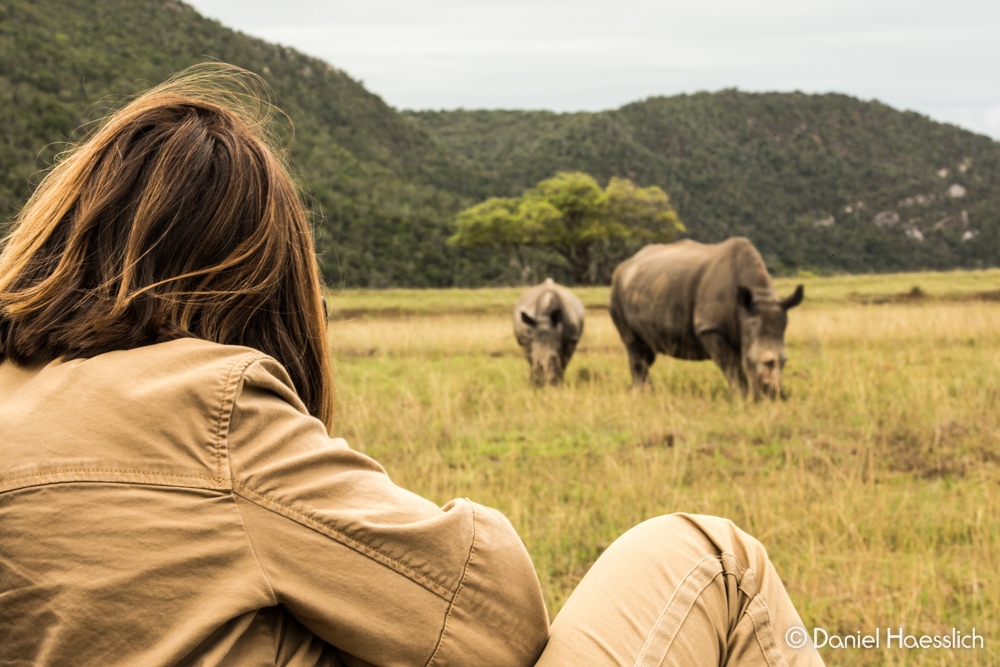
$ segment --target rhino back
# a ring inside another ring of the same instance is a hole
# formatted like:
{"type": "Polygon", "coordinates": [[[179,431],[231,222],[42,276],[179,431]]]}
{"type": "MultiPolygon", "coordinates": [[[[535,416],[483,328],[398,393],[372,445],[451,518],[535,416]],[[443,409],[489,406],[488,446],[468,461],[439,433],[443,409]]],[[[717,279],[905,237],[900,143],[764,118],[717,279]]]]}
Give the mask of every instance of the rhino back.
{"type": "Polygon", "coordinates": [[[737,318],[736,299],[737,287],[742,286],[751,290],[755,300],[775,300],[777,297],[773,282],[759,253],[747,238],[735,237],[718,244],[703,246],[711,251],[706,253],[706,265],[695,297],[694,328],[697,335],[712,331],[720,331],[738,348],[740,341],[739,326],[737,318]]]}
{"type": "Polygon", "coordinates": [[[738,345],[739,335],[735,303],[736,287],[748,279],[755,293],[774,292],[762,260],[748,239],[734,238],[718,244],[703,244],[689,240],[648,246],[618,267],[613,276],[611,314],[654,351],[679,358],[699,360],[709,358],[697,335],[712,330],[720,331],[738,345]]]}
{"type": "Polygon", "coordinates": [[[774,283],[760,254],[750,241],[742,237],[735,237],[709,247],[715,250],[708,262],[695,299],[694,328],[696,333],[701,334],[711,331],[720,331],[738,348],[740,343],[739,325],[736,312],[736,288],[742,286],[750,290],[755,300],[774,300],[778,298],[774,288],[774,283]]]}
{"type": "Polygon", "coordinates": [[[620,329],[624,326],[629,334],[641,340],[654,351],[682,358],[700,359],[706,357],[693,331],[693,316],[696,296],[704,266],[702,245],[692,241],[683,241],[671,244],[660,244],[647,246],[633,257],[619,265],[613,276],[611,303],[612,315],[620,329]]]}

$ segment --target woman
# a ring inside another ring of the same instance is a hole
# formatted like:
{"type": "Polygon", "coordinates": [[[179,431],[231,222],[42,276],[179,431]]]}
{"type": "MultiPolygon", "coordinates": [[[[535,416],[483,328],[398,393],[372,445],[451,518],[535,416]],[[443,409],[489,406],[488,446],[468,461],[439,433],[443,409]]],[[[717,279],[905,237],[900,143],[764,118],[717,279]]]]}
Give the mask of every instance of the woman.
{"type": "Polygon", "coordinates": [[[783,642],[786,629],[801,624],[761,546],[723,519],[674,515],[649,521],[626,534],[597,562],[551,628],[528,553],[502,514],[462,499],[440,507],[393,485],[377,463],[327,435],[333,424],[333,393],[318,270],[308,225],[287,171],[263,137],[268,115],[244,73],[213,65],[189,72],[143,95],[114,114],[48,175],[20,214],[0,260],[0,664],[69,665],[500,665],[822,664],[814,650],[793,651],[783,642]]]}

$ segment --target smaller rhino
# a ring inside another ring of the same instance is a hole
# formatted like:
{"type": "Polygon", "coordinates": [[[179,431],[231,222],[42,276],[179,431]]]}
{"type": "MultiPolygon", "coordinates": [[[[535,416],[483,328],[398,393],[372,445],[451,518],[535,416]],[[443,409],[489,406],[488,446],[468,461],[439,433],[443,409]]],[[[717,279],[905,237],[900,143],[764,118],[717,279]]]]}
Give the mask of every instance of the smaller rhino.
{"type": "Polygon", "coordinates": [[[549,278],[542,283],[528,289],[518,300],[514,308],[513,317],[514,332],[518,342],[524,350],[530,365],[530,381],[537,386],[562,384],[565,369],[570,360],[583,333],[585,311],[582,302],[569,290],[549,278]]]}

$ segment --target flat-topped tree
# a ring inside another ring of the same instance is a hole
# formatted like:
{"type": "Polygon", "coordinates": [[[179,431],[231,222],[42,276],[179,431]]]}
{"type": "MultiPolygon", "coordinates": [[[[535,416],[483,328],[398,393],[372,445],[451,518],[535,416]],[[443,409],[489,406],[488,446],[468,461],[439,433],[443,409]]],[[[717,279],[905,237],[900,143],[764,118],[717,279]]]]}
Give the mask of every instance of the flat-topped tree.
{"type": "Polygon", "coordinates": [[[593,284],[607,281],[615,264],[627,254],[648,243],[672,241],[684,229],[665,192],[657,186],[641,188],[628,179],[612,178],[604,190],[594,178],[582,172],[563,172],[539,183],[519,198],[492,198],[458,213],[456,221],[457,231],[449,240],[450,244],[462,247],[499,247],[513,253],[523,263],[526,249],[540,249],[556,255],[577,284],[593,284]]]}

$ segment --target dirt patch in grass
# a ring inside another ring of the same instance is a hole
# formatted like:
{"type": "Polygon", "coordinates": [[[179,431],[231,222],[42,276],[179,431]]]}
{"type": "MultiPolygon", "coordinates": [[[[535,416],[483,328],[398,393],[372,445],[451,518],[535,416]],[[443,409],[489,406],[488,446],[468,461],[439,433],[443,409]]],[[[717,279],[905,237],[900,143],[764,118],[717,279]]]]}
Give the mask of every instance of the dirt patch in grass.
{"type": "Polygon", "coordinates": [[[887,466],[890,470],[909,473],[925,479],[937,479],[949,477],[965,477],[971,467],[977,464],[971,455],[962,453],[961,442],[971,435],[970,429],[962,424],[952,422],[937,426],[928,433],[910,429],[901,429],[886,435],[884,441],[887,447],[886,458],[887,466]]]}
{"type": "Polygon", "coordinates": [[[962,302],[977,301],[1000,302],[1000,290],[991,290],[971,292],[952,292],[934,295],[926,293],[920,286],[913,286],[909,291],[894,293],[867,293],[851,292],[846,296],[849,302],[867,305],[898,304],[909,304],[929,302],[962,302]]]}

